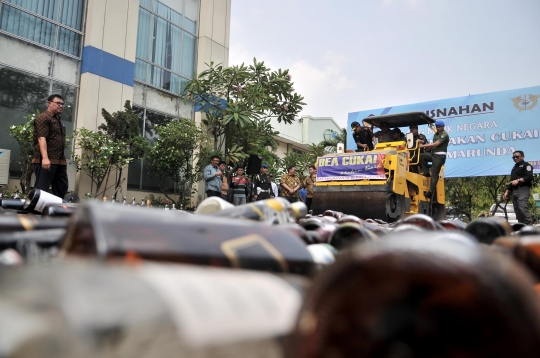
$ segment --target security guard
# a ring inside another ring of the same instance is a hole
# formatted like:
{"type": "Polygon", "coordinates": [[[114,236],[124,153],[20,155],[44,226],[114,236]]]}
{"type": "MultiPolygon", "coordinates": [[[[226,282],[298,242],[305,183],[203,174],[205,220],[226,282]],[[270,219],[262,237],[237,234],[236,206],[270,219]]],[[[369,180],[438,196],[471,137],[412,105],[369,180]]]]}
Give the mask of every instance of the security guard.
{"type": "Polygon", "coordinates": [[[424,176],[431,177],[430,190],[424,193],[426,197],[431,199],[436,187],[439,177],[440,171],[446,160],[447,150],[449,142],[449,134],[444,130],[445,124],[443,120],[438,120],[435,122],[436,132],[433,138],[433,143],[429,144],[419,144],[419,148],[432,149],[431,153],[421,153],[419,163],[424,176]],[[428,162],[432,162],[431,172],[430,173],[428,162]]]}
{"type": "Polygon", "coordinates": [[[373,150],[374,146],[374,141],[375,139],[372,132],[371,128],[367,126],[363,127],[356,121],[351,123],[351,128],[353,132],[352,135],[355,142],[357,146],[356,152],[361,152],[373,150]]]}
{"type": "Polygon", "coordinates": [[[503,196],[503,200],[508,200],[510,192],[514,209],[518,222],[528,225],[532,225],[533,223],[530,212],[529,213],[528,203],[533,176],[533,169],[531,165],[524,161],[524,151],[515,151],[513,154],[513,159],[515,164],[511,172],[511,180],[508,184],[505,192],[503,196]]]}
{"type": "Polygon", "coordinates": [[[271,183],[267,173],[268,173],[268,168],[267,164],[262,164],[261,169],[261,173],[255,177],[254,184],[255,189],[254,198],[257,200],[264,200],[270,198],[271,192],[271,183]]]}

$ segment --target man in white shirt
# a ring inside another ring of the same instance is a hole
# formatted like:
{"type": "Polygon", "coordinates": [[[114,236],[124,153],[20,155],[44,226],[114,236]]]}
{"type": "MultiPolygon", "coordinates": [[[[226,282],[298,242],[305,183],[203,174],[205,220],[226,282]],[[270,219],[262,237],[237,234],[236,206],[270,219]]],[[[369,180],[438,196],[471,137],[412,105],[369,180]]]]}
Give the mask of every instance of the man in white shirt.
{"type": "Polygon", "coordinates": [[[273,174],[269,174],[269,179],[271,183],[271,188],[273,197],[278,197],[278,187],[276,183],[274,181],[274,176],[273,174]]]}

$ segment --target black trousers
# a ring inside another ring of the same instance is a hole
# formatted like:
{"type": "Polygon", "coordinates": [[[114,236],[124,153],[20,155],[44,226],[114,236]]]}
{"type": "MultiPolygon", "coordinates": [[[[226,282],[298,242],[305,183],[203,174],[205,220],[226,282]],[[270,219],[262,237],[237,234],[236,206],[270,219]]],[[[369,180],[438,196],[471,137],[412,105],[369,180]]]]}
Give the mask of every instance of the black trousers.
{"type": "Polygon", "coordinates": [[[428,162],[432,162],[430,174],[431,179],[429,192],[434,193],[435,191],[436,185],[439,179],[440,171],[446,160],[446,155],[441,155],[429,153],[421,153],[420,158],[420,166],[423,173],[427,173],[429,171],[429,167],[428,162]]]}
{"type": "Polygon", "coordinates": [[[283,197],[291,203],[294,203],[298,201],[299,199],[296,197],[289,197],[285,196],[283,197]]]}
{"type": "Polygon", "coordinates": [[[312,198],[306,198],[306,204],[308,212],[309,213],[311,209],[312,203],[312,198]]]}
{"type": "Polygon", "coordinates": [[[43,169],[41,164],[35,164],[34,169],[36,177],[36,181],[34,187],[35,188],[48,191],[51,186],[53,195],[57,196],[64,199],[68,188],[67,165],[59,165],[51,164],[49,170],[43,169]]]}
{"type": "Polygon", "coordinates": [[[221,197],[221,192],[219,191],[208,190],[206,191],[207,197],[212,197],[216,196],[221,198],[222,196],[221,197]]]}
{"type": "Polygon", "coordinates": [[[516,217],[519,223],[522,223],[528,225],[532,225],[533,223],[530,212],[528,207],[528,203],[530,195],[530,187],[524,186],[513,188],[511,196],[516,217]]]}

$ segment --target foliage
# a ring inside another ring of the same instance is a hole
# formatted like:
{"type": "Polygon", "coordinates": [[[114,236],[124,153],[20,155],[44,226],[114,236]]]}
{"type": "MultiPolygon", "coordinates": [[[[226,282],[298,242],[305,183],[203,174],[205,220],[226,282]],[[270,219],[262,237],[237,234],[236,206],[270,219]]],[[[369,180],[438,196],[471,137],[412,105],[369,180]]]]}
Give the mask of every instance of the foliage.
{"type": "Polygon", "coordinates": [[[33,166],[31,162],[35,151],[33,142],[34,122],[35,118],[40,114],[37,110],[34,114],[29,114],[24,117],[27,121],[17,126],[13,125],[9,128],[10,135],[13,137],[18,144],[20,149],[20,155],[21,161],[19,162],[22,173],[20,180],[20,185],[23,192],[26,192],[30,187],[31,176],[33,172],[33,166]]]}
{"type": "Polygon", "coordinates": [[[74,153],[74,160],[77,164],[77,169],[86,173],[91,178],[91,194],[95,197],[104,194],[106,187],[101,193],[100,190],[104,181],[108,176],[110,172],[113,168],[123,168],[128,165],[131,160],[128,146],[122,141],[112,139],[109,135],[99,132],[94,132],[82,127],[80,130],[74,132],[73,137],[75,149],[81,149],[81,154],[74,153]]]}
{"type": "Polygon", "coordinates": [[[171,202],[176,204],[184,202],[185,198],[191,194],[191,189],[196,181],[201,179],[202,173],[193,162],[195,151],[200,148],[202,143],[204,143],[204,137],[200,128],[191,119],[174,120],[162,126],[159,125],[154,127],[157,137],[149,151],[148,157],[150,174],[156,182],[162,192],[171,202]],[[180,189],[177,196],[166,189],[165,183],[168,179],[176,183],[180,189]]]}
{"type": "MultiPolygon", "coordinates": [[[[483,177],[450,178],[445,180],[445,185],[446,207],[452,207],[453,213],[456,217],[466,217],[468,221],[472,220],[477,217],[480,213],[487,213],[493,203],[499,206],[505,211],[506,204],[512,200],[505,201],[501,198],[506,186],[510,180],[508,176],[487,176],[483,177]]],[[[533,180],[533,187],[537,186],[540,180],[540,175],[534,175],[533,180]]],[[[529,203],[530,208],[534,207],[534,200],[531,199],[529,203]]]]}
{"type": "MultiPolygon", "coordinates": [[[[111,114],[103,108],[101,113],[106,121],[97,128],[105,133],[113,142],[124,143],[127,152],[127,156],[132,159],[138,159],[143,158],[149,149],[149,144],[141,135],[137,115],[132,109],[129,99],[124,104],[124,111],[119,111],[111,114]]],[[[111,165],[117,170],[116,174],[115,187],[118,188],[121,184],[122,173],[124,166],[123,159],[126,155],[125,151],[115,153],[110,157],[111,165]]],[[[105,187],[108,186],[106,182],[105,187]]]]}
{"type": "Polygon", "coordinates": [[[331,153],[335,153],[337,150],[337,145],[338,143],[342,143],[344,144],[344,148],[347,148],[347,129],[342,129],[340,133],[335,137],[334,138],[329,140],[325,140],[320,143],[324,148],[326,152],[331,153]]]}
{"type": "Polygon", "coordinates": [[[277,134],[271,127],[269,121],[271,117],[277,118],[278,122],[292,123],[304,104],[303,97],[294,92],[293,84],[288,70],[282,70],[272,71],[262,63],[254,59],[253,64],[249,66],[244,65],[225,67],[211,63],[208,69],[199,74],[197,78],[189,82],[186,87],[188,94],[187,98],[193,101],[196,107],[205,112],[208,132],[213,139],[214,150],[226,154],[226,160],[229,165],[234,165],[246,158],[249,153],[260,153],[265,145],[275,146],[271,143],[273,135],[277,134]]]}

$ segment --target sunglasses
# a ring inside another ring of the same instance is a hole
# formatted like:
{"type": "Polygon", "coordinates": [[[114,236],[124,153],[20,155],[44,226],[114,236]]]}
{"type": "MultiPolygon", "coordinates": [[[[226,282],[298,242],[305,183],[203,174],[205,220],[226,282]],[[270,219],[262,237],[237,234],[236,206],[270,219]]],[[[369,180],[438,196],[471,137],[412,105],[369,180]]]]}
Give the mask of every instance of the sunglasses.
{"type": "Polygon", "coordinates": [[[514,159],[518,159],[522,156],[515,156],[511,157],[514,159]]]}

